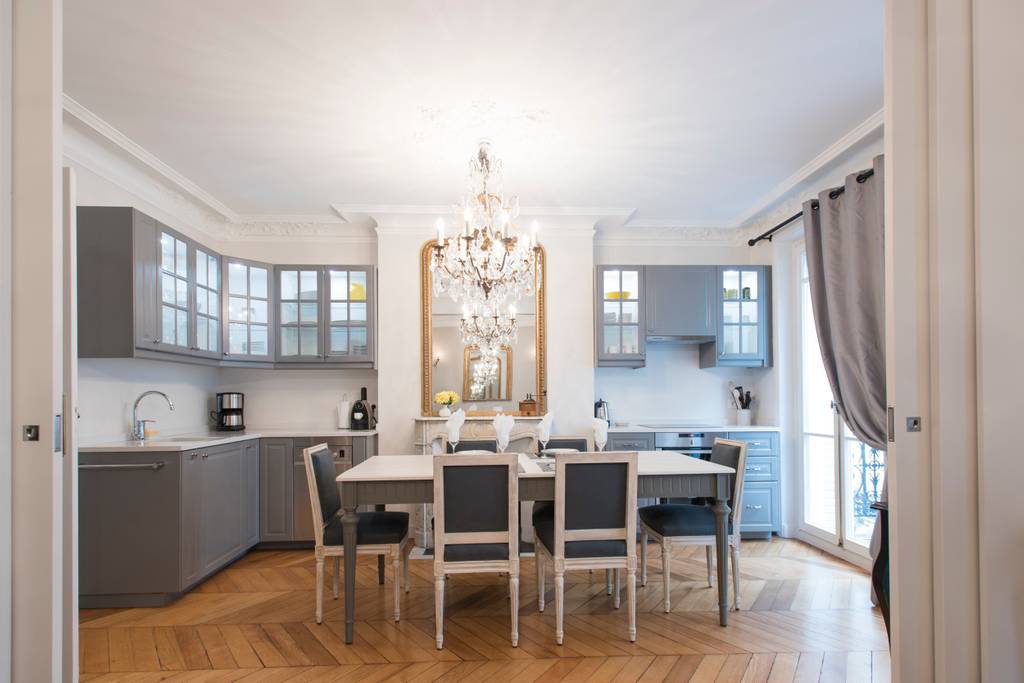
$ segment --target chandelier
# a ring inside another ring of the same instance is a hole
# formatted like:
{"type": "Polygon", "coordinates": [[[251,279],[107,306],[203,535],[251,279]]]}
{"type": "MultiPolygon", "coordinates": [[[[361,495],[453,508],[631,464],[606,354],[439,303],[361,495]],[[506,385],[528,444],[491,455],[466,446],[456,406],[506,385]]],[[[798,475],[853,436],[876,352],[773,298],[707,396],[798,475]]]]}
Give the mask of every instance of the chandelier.
{"type": "Polygon", "coordinates": [[[506,200],[502,192],[502,163],[491,154],[490,142],[480,142],[478,155],[470,160],[470,189],[461,204],[461,227],[452,237],[446,237],[443,217],[436,220],[437,236],[429,266],[435,295],[448,294],[453,300],[467,305],[495,307],[533,295],[539,280],[540,248],[537,242],[538,222],[533,221],[528,235],[517,231],[514,222],[519,215],[519,201],[514,196],[506,200]]]}
{"type": "Polygon", "coordinates": [[[481,307],[476,307],[471,311],[468,306],[464,306],[463,313],[459,326],[463,344],[470,347],[477,346],[484,357],[496,358],[503,346],[510,346],[516,341],[518,325],[515,306],[508,306],[507,313],[498,308],[485,305],[481,307]]]}
{"type": "Polygon", "coordinates": [[[500,363],[496,356],[488,355],[483,355],[480,359],[474,363],[472,372],[471,391],[471,396],[486,397],[486,388],[498,379],[500,363]]]}

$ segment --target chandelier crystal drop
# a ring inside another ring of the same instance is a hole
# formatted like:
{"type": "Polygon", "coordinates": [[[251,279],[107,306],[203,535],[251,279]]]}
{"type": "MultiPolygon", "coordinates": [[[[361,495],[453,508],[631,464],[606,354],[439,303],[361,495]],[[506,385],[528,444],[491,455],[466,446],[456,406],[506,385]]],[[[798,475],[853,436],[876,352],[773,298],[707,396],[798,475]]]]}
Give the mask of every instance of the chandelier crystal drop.
{"type": "Polygon", "coordinates": [[[464,305],[462,318],[459,325],[463,345],[478,348],[483,356],[496,358],[503,346],[512,346],[517,338],[518,325],[515,307],[510,305],[506,311],[492,306],[485,305],[472,308],[464,305]]]}
{"type": "Polygon", "coordinates": [[[469,191],[461,203],[460,229],[451,237],[445,236],[445,224],[442,218],[437,219],[437,238],[430,261],[430,271],[435,295],[448,294],[454,301],[476,307],[490,306],[495,307],[533,295],[540,280],[540,247],[537,242],[538,225],[534,220],[528,233],[518,231],[515,222],[519,215],[518,197],[505,198],[502,189],[502,162],[492,155],[489,142],[480,142],[478,154],[470,162],[469,191]]]}

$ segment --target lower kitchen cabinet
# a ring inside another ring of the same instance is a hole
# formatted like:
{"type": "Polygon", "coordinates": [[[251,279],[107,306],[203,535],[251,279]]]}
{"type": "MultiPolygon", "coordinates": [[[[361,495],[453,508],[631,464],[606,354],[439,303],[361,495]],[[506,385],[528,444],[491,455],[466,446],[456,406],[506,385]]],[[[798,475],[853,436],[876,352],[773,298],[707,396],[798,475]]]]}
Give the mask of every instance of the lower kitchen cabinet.
{"type": "Polygon", "coordinates": [[[292,507],[293,492],[292,439],[278,438],[261,439],[260,468],[260,500],[259,504],[260,538],[262,542],[292,541],[292,507]]]}
{"type": "Polygon", "coordinates": [[[744,492],[742,504],[741,530],[744,535],[769,535],[781,532],[781,504],[779,434],[775,432],[733,432],[728,434],[728,438],[746,442],[748,448],[745,469],[744,492]]]}
{"type": "Polygon", "coordinates": [[[634,433],[616,432],[608,434],[608,441],[605,450],[612,451],[651,451],[655,450],[655,436],[654,432],[638,432],[634,433]]]}

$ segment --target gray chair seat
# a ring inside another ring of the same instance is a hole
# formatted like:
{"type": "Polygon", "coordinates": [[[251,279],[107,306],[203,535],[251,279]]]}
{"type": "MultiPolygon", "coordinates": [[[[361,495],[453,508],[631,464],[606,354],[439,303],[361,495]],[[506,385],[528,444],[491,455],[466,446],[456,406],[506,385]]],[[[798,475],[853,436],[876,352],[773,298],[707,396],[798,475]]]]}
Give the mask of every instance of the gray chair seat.
{"type": "Polygon", "coordinates": [[[534,525],[547,521],[553,522],[555,512],[553,501],[538,501],[534,503],[532,515],[532,520],[534,525]]]}
{"type": "MultiPolygon", "coordinates": [[[[619,540],[590,540],[586,541],[571,541],[565,543],[565,558],[571,558],[622,557],[627,555],[627,547],[625,541],[619,540]]],[[[549,552],[553,554],[554,542],[554,520],[535,522],[535,537],[542,543],[549,552]]]]}
{"type": "Polygon", "coordinates": [[[444,544],[444,562],[468,562],[509,560],[508,544],[497,543],[495,544],[444,544]]]}
{"type": "MultiPolygon", "coordinates": [[[[715,515],[710,507],[704,507],[688,504],[660,504],[639,508],[639,517],[643,523],[663,537],[715,535],[715,515]]],[[[732,526],[731,521],[728,525],[728,533],[732,535],[732,526]]]]}
{"type": "MultiPolygon", "coordinates": [[[[405,512],[389,511],[357,512],[357,545],[367,545],[394,544],[399,543],[407,536],[409,524],[409,514],[405,512]]],[[[343,545],[343,534],[342,519],[340,515],[335,515],[326,525],[324,531],[324,545],[343,545]]]]}

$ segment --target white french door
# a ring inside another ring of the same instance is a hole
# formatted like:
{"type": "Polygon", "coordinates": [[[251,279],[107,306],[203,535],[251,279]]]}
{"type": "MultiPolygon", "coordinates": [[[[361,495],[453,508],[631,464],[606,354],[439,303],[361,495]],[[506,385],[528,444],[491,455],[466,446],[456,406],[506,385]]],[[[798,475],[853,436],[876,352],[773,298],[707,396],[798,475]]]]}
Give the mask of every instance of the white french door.
{"type": "Polygon", "coordinates": [[[870,507],[881,495],[885,473],[885,454],[862,443],[847,428],[835,407],[832,393],[822,360],[814,321],[805,251],[802,246],[798,249],[799,271],[799,328],[797,336],[799,348],[799,415],[801,420],[802,476],[802,504],[800,529],[830,545],[844,548],[860,555],[867,555],[876,515],[870,507]]]}

